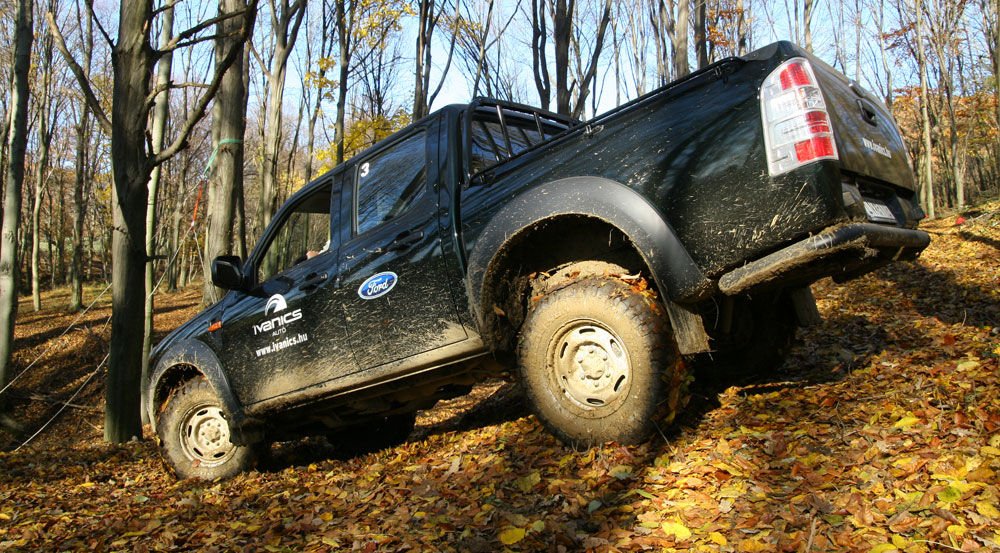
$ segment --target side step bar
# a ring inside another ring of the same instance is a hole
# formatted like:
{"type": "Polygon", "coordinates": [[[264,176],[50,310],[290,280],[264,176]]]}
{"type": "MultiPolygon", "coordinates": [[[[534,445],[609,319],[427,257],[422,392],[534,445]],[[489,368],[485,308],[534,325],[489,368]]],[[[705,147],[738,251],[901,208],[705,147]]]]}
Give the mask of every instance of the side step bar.
{"type": "Polygon", "coordinates": [[[914,259],[930,242],[930,236],[924,231],[867,223],[855,223],[826,230],[727,273],[720,278],[718,284],[720,291],[728,295],[736,295],[773,283],[796,279],[790,273],[801,271],[812,280],[828,276],[847,275],[854,277],[875,269],[891,260],[902,259],[914,259]]]}

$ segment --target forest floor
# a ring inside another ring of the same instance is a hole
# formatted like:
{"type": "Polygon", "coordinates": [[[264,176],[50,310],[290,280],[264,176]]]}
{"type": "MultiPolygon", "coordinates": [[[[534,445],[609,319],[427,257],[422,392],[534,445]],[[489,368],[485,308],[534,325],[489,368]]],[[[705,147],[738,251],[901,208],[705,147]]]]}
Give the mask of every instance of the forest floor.
{"type": "MultiPolygon", "coordinates": [[[[82,389],[63,413],[26,446],[0,433],[0,527],[0,550],[412,551],[676,551],[990,551],[1000,547],[1000,201],[974,211],[924,224],[934,241],[918,262],[898,264],[840,286],[825,279],[813,286],[825,323],[799,332],[797,345],[781,368],[752,378],[696,381],[686,413],[658,438],[640,447],[611,446],[575,452],[561,445],[528,413],[515,387],[499,382],[481,385],[470,395],[423,412],[409,441],[398,448],[347,458],[320,438],[276,445],[268,466],[223,482],[176,481],[165,469],[152,439],[116,446],[101,442],[103,370],[87,380],[107,353],[109,307],[107,295],[67,335],[59,335],[76,316],[65,313],[66,291],[45,294],[43,311],[31,312],[30,299],[21,306],[17,329],[15,374],[47,351],[11,388],[14,412],[29,434],[41,427],[77,389],[82,389]]],[[[160,336],[196,312],[200,291],[193,289],[159,297],[156,326],[160,336]]]]}

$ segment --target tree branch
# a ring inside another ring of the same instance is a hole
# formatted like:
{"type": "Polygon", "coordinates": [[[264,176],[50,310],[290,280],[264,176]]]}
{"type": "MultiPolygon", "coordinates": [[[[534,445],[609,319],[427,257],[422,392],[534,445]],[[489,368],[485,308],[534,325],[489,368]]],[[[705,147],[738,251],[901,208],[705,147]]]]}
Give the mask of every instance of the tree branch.
{"type": "MultiPolygon", "coordinates": [[[[212,82],[208,86],[205,93],[194,107],[192,112],[184,123],[174,141],[150,159],[150,164],[154,167],[168,160],[185,147],[192,132],[207,110],[208,106],[214,98],[221,84],[223,78],[238,56],[242,56],[242,49],[233,45],[216,69],[212,82]]],[[[239,36],[244,48],[247,39],[252,33],[257,11],[258,0],[250,0],[247,9],[237,13],[243,13],[246,17],[239,36]]],[[[221,21],[229,18],[227,13],[227,17],[217,17],[216,20],[221,21]]]]}
{"type": "Polygon", "coordinates": [[[171,89],[192,88],[208,89],[209,85],[204,83],[192,82],[177,83],[169,82],[167,83],[158,85],[154,87],[146,98],[145,102],[149,105],[154,105],[156,98],[160,93],[171,89]]]}
{"type": "MultiPolygon", "coordinates": [[[[195,42],[186,42],[192,37],[205,29],[224,21],[242,15],[246,15],[250,8],[247,9],[220,15],[202,22],[187,29],[177,34],[165,45],[157,50],[156,57],[158,58],[167,52],[176,50],[181,42],[185,40],[185,44],[192,44],[195,42]]],[[[257,1],[253,1],[254,11],[256,11],[257,1]]]]}
{"type": "Polygon", "coordinates": [[[179,0],[170,0],[160,7],[153,10],[150,16],[152,18],[175,7],[179,0]]]}
{"type": "Polygon", "coordinates": [[[93,0],[85,0],[85,3],[88,9],[89,16],[97,25],[98,29],[109,46],[113,49],[114,47],[114,43],[108,32],[104,28],[100,21],[96,16],[93,6],[93,0]]]}
{"type": "Polygon", "coordinates": [[[112,127],[111,122],[101,106],[83,69],[72,56],[66,45],[65,40],[57,26],[52,12],[46,12],[46,19],[57,48],[64,58],[71,71],[76,78],[86,101],[91,110],[95,115],[102,129],[107,135],[111,135],[112,127]]]}
{"type": "MultiPolygon", "coordinates": [[[[441,91],[450,68],[452,61],[458,35],[460,31],[457,26],[453,30],[449,46],[448,54],[441,78],[434,91],[427,99],[427,107],[431,106],[441,91]]],[[[460,0],[455,0],[455,15],[452,21],[457,21],[460,15],[460,0]]],[[[444,7],[440,13],[434,20],[434,25],[436,25],[438,20],[444,12],[444,7]]]]}
{"type": "Polygon", "coordinates": [[[157,60],[168,53],[204,42],[224,38],[228,35],[220,34],[213,34],[200,37],[196,37],[189,40],[178,42],[169,47],[165,47],[157,51],[154,56],[157,60]]]}

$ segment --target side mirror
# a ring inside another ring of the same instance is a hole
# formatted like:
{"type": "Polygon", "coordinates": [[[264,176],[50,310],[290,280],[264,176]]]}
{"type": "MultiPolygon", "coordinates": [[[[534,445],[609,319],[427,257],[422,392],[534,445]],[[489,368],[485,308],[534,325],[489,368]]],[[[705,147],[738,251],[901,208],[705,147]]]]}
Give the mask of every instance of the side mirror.
{"type": "Polygon", "coordinates": [[[244,276],[242,270],[242,260],[237,256],[232,256],[227,255],[218,257],[213,260],[211,270],[211,275],[213,284],[224,289],[239,289],[243,287],[244,281],[244,276]]]}

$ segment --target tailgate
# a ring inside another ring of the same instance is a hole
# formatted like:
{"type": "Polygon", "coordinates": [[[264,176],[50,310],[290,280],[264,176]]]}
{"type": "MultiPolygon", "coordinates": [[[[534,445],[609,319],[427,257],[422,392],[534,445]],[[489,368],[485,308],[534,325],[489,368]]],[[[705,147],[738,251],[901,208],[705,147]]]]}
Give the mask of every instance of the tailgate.
{"type": "Polygon", "coordinates": [[[907,151],[894,120],[880,100],[866,90],[814,56],[809,56],[826,101],[840,160],[841,169],[854,175],[888,183],[915,192],[915,181],[907,151]]]}

